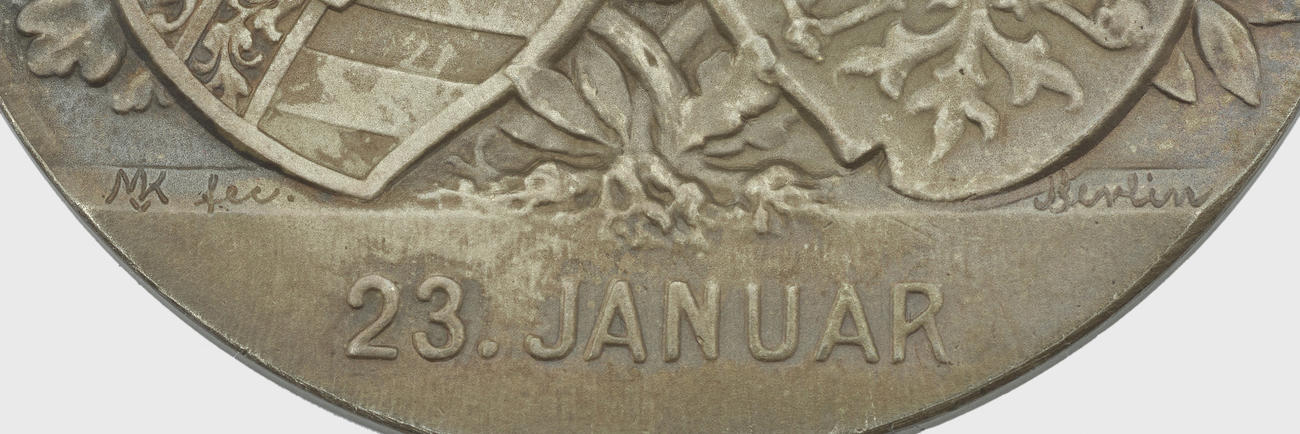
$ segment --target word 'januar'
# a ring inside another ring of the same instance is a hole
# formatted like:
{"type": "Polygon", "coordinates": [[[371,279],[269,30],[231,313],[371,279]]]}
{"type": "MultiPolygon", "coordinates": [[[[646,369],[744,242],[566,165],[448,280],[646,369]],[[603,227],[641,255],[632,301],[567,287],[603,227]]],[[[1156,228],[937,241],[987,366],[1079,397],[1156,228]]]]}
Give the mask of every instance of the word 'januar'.
{"type": "MultiPolygon", "coordinates": [[[[558,312],[541,312],[539,318],[558,319],[558,326],[549,328],[551,336],[538,333],[524,335],[521,351],[539,361],[562,361],[577,352],[584,361],[597,361],[611,347],[624,348],[634,363],[645,363],[649,357],[643,323],[643,313],[638,310],[631,284],[617,279],[607,286],[584,343],[579,341],[579,284],[570,281],[564,282],[558,312]]],[[[719,323],[726,311],[723,306],[720,286],[711,282],[700,291],[694,291],[686,282],[667,283],[662,296],[662,361],[673,363],[681,358],[683,329],[689,329],[705,361],[719,359],[719,323]]],[[[744,322],[748,356],[760,362],[778,362],[792,359],[800,347],[800,325],[801,287],[791,285],[784,289],[784,305],[764,306],[758,284],[745,285],[744,322]],[[764,311],[783,312],[783,325],[764,324],[764,311]],[[764,338],[766,327],[779,327],[768,331],[769,339],[764,338]],[[770,336],[780,336],[779,342],[770,336]]],[[[941,364],[952,363],[945,349],[936,318],[944,304],[940,285],[926,283],[899,283],[891,288],[890,357],[895,364],[905,361],[908,339],[921,333],[928,341],[932,356],[941,364]],[[909,313],[908,297],[925,299],[924,308],[909,313]]],[[[418,301],[440,307],[428,314],[428,321],[443,332],[436,340],[426,331],[411,333],[414,351],[428,361],[443,361],[458,357],[466,343],[466,324],[459,311],[466,294],[461,285],[450,277],[434,276],[415,289],[418,301]],[[445,302],[433,303],[438,294],[445,294],[445,302]]],[[[867,363],[879,363],[881,358],[862,299],[853,285],[843,284],[835,292],[823,323],[814,325],[820,330],[812,357],[817,362],[828,361],[834,351],[842,346],[860,352],[867,363]]],[[[377,291],[384,299],[377,318],[348,342],[347,353],[350,358],[396,360],[400,349],[372,342],[391,325],[398,312],[399,286],[383,276],[368,276],[359,280],[348,293],[348,304],[355,309],[364,308],[366,295],[377,291]]],[[[495,341],[485,340],[479,344],[479,354],[484,358],[494,357],[499,349],[495,341]]]]}

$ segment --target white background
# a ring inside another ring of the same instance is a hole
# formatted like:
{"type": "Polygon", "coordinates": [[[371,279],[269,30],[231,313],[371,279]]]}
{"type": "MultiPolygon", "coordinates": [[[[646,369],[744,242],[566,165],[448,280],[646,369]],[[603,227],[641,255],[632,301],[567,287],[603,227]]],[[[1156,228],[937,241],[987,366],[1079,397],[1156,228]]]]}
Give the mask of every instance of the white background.
{"type": "MultiPolygon", "coordinates": [[[[305,400],[262,377],[203,338],[142,289],[92,237],[62,203],[9,131],[0,129],[0,182],[7,186],[0,237],[6,281],[0,311],[0,432],[73,432],[198,433],[265,432],[363,433],[368,431],[305,400]]],[[[1300,181],[1300,141],[1293,137],[1286,143],[1250,193],[1212,237],[1160,289],[1097,339],[1043,374],[998,399],[932,430],[938,433],[993,432],[1005,433],[1180,432],[1295,432],[1300,378],[1296,334],[1300,288],[1295,275],[1300,267],[1297,192],[1300,181]]]]}

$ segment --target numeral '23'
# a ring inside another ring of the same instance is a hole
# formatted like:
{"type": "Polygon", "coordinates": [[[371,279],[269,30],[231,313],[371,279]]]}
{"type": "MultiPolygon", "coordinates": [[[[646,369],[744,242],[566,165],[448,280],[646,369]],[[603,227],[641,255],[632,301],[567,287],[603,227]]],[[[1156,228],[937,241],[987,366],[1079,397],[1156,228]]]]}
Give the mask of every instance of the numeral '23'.
{"type": "MultiPolygon", "coordinates": [[[[465,327],[458,314],[463,298],[463,290],[457,282],[442,276],[435,276],[428,279],[417,288],[417,298],[423,302],[431,302],[437,292],[447,294],[447,299],[441,308],[429,314],[429,322],[447,329],[448,337],[442,346],[433,344],[427,332],[417,332],[412,335],[412,342],[417,352],[424,358],[431,361],[441,361],[450,359],[458,355],[465,343],[465,327]]],[[[398,348],[374,344],[373,340],[389,327],[397,315],[399,302],[399,290],[395,283],[381,276],[373,275],[360,279],[348,292],[348,304],[356,310],[365,307],[365,296],[371,292],[378,292],[382,297],[382,304],[378,317],[354,337],[347,345],[347,355],[351,358],[392,360],[398,358],[398,348]]]]}

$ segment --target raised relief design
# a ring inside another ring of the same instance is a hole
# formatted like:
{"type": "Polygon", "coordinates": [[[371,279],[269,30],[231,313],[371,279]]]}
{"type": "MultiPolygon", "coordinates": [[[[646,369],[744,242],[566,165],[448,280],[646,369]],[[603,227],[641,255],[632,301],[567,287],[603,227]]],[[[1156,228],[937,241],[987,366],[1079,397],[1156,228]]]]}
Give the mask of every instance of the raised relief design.
{"type": "Polygon", "coordinates": [[[711,282],[699,286],[676,280],[649,286],[618,279],[607,282],[587,282],[594,301],[583,309],[578,303],[580,278],[565,278],[556,311],[537,312],[555,322],[546,336],[524,332],[521,346],[508,348],[474,328],[483,327],[482,319],[460,309],[469,295],[457,280],[443,276],[430,277],[417,287],[417,307],[406,305],[400,284],[380,275],[361,276],[346,292],[345,303],[355,312],[350,321],[357,329],[344,344],[344,354],[354,360],[395,360],[411,351],[427,362],[449,362],[459,357],[490,359],[498,354],[519,351],[540,362],[557,362],[573,357],[592,362],[604,359],[641,364],[673,364],[690,357],[712,362],[726,358],[770,363],[801,359],[812,362],[830,362],[838,351],[842,359],[867,364],[902,364],[909,361],[909,341],[913,363],[955,364],[942,337],[939,318],[944,308],[943,285],[918,282],[901,282],[889,286],[883,297],[872,297],[856,285],[842,284],[832,291],[803,291],[799,285],[786,286],[784,291],[769,291],[784,295],[783,305],[762,306],[760,285],[752,283],[744,285],[744,298],[722,299],[722,284],[711,282]],[[741,335],[720,335],[719,326],[725,318],[744,319],[746,332],[741,335]],[[810,305],[819,306],[808,321],[799,321],[801,296],[810,305]],[[817,341],[801,345],[799,339],[802,330],[816,331],[817,341]],[[867,314],[878,304],[885,304],[887,316],[867,314]],[[477,353],[462,351],[477,334],[477,353]],[[873,337],[872,326],[890,338],[878,343],[873,337]],[[778,332],[779,339],[765,338],[764,328],[778,332]],[[425,316],[430,329],[410,328],[412,324],[425,324],[425,316]],[[443,294],[436,303],[434,294],[443,294]]]}
{"type": "Polygon", "coordinates": [[[422,198],[433,206],[461,206],[495,214],[527,213],[541,206],[582,204],[602,218],[601,235],[637,246],[674,242],[705,244],[705,229],[738,214],[748,215],[759,232],[770,231],[775,215],[820,208],[816,174],[829,172],[815,167],[831,159],[816,132],[807,126],[770,79],[775,63],[770,43],[758,37],[724,49],[698,49],[712,31],[708,7],[696,3],[659,34],[627,14],[609,7],[594,16],[572,51],[549,68],[518,67],[507,70],[527,111],[506,111],[498,129],[480,140],[481,147],[505,141],[552,157],[524,174],[496,167],[479,151],[472,164],[457,156],[448,161],[469,180],[457,189],[432,191],[422,198]],[[745,149],[772,151],[767,161],[747,162],[745,149]],[[693,68],[682,68],[679,60],[694,55],[700,59],[693,68]],[[798,146],[807,146],[817,158],[801,161],[798,146]]]}
{"type": "Polygon", "coordinates": [[[1036,178],[1095,142],[1098,135],[1124,115],[1146,88],[1146,77],[1161,64],[1191,10],[1191,1],[1106,0],[1101,2],[956,0],[927,2],[816,0],[766,1],[767,7],[751,7],[747,2],[720,0],[713,2],[721,20],[734,38],[761,37],[779,41],[777,81],[826,131],[836,155],[849,168],[876,157],[887,162],[888,183],[900,193],[918,199],[952,201],[993,194],[1036,178]]]}
{"type": "MultiPolygon", "coordinates": [[[[497,0],[453,3],[391,0],[35,0],[24,5],[16,25],[33,39],[26,58],[30,71],[40,76],[78,74],[92,85],[114,84],[114,110],[124,113],[172,104],[170,95],[125,41],[134,37],[173,89],[223,132],[227,141],[325,189],[370,199],[379,195],[411,164],[433,151],[429,164],[461,181],[425,186],[418,205],[518,216],[538,212],[575,219],[597,216],[603,236],[636,246],[669,243],[706,244],[708,228],[742,223],[759,232],[776,231],[791,214],[834,215],[831,193],[842,178],[860,171],[880,174],[879,182],[914,200],[955,201],[999,193],[1044,176],[1086,151],[1152,86],[1188,104],[1198,99],[1194,62],[1203,61],[1226,90],[1253,107],[1262,100],[1260,54],[1251,35],[1255,26],[1300,21],[1295,2],[1264,0],[936,0],[667,0],[645,9],[632,0],[497,0]],[[641,16],[643,9],[665,11],[659,18],[641,16]]],[[[1051,189],[1066,201],[1098,192],[1051,189]]],[[[1173,204],[1202,200],[1198,191],[1175,194],[1173,204]]]]}
{"type": "Polygon", "coordinates": [[[406,167],[509,94],[513,87],[504,70],[508,67],[541,67],[561,51],[601,3],[594,0],[501,0],[466,2],[451,8],[427,1],[366,0],[333,2],[294,0],[163,2],[151,0],[117,0],[125,23],[158,68],[178,90],[237,146],[250,151],[297,176],[335,191],[361,197],[375,197],[406,167]]]}
{"type": "MultiPolygon", "coordinates": [[[[218,94],[222,102],[233,110],[242,110],[242,99],[249,96],[251,91],[250,82],[265,73],[269,58],[273,58],[275,50],[285,37],[282,27],[286,27],[285,21],[305,4],[305,0],[278,0],[245,4],[240,2],[227,2],[216,10],[217,16],[205,31],[200,43],[203,53],[194,53],[190,61],[191,70],[209,89],[218,94]]],[[[161,15],[152,15],[155,26],[161,30],[180,29],[180,24],[157,19],[161,15]]],[[[192,2],[188,2],[180,17],[185,17],[193,8],[192,2]]]]}
{"type": "MultiPolygon", "coordinates": [[[[1262,98],[1260,56],[1252,35],[1252,25],[1266,25],[1300,21],[1300,3],[1285,1],[1238,0],[1196,0],[1194,25],[1187,36],[1195,39],[1196,52],[1214,74],[1221,86],[1251,106],[1259,106],[1262,98]]],[[[1152,83],[1171,97],[1187,103],[1194,103],[1198,101],[1197,81],[1185,49],[1180,47],[1152,83]]]]}
{"type": "MultiPolygon", "coordinates": [[[[986,52],[1005,72],[1010,80],[1012,106],[1025,106],[1033,102],[1041,89],[1055,90],[1068,98],[1067,111],[1077,108],[1084,98],[1084,91],[1073,70],[1052,57],[1048,40],[1040,33],[1034,33],[1028,41],[1017,41],[1007,36],[993,21],[991,13],[998,10],[1011,12],[1022,21],[1035,12],[1056,14],[1088,36],[1098,45],[1114,50],[1122,50],[1147,43],[1153,38],[1149,9],[1139,0],[1106,1],[1089,17],[1061,0],[960,1],[933,2],[930,8],[955,8],[957,13],[934,32],[917,33],[901,22],[890,25],[882,45],[860,47],[838,66],[838,71],[847,75],[876,76],[883,91],[894,100],[902,98],[907,79],[921,64],[945,53],[951,53],[951,59],[934,71],[934,79],[905,98],[905,107],[909,113],[934,112],[936,117],[934,126],[935,144],[930,159],[931,165],[946,156],[963,136],[968,121],[978,124],[986,141],[998,137],[1002,114],[986,98],[991,78],[983,66],[986,52]]],[[[810,18],[798,0],[783,0],[791,21],[785,37],[794,50],[812,59],[822,61],[822,42],[813,34],[814,30],[828,37],[865,24],[885,12],[906,10],[906,4],[903,0],[869,2],[829,19],[810,18]]]]}
{"type": "Polygon", "coordinates": [[[39,76],[68,76],[75,72],[93,87],[110,84],[114,94],[113,111],[122,114],[143,111],[153,105],[166,107],[172,104],[171,97],[143,63],[128,52],[125,37],[109,0],[34,0],[24,5],[16,20],[18,31],[34,37],[27,51],[29,71],[39,76]],[[125,65],[129,72],[120,74],[125,65]]]}

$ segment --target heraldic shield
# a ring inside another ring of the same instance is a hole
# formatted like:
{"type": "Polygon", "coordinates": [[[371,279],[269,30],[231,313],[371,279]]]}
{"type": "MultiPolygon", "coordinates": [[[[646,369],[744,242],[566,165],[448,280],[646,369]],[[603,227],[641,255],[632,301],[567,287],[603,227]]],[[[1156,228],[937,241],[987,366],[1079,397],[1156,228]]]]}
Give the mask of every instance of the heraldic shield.
{"type": "Polygon", "coordinates": [[[601,2],[594,0],[483,0],[455,3],[456,8],[434,0],[118,0],[125,21],[164,77],[236,147],[256,155],[305,180],[336,192],[366,198],[376,197],[406,167],[494,103],[509,94],[514,87],[503,71],[510,66],[543,65],[577,33],[601,2]]]}
{"type": "Polygon", "coordinates": [[[1130,111],[1164,63],[1188,21],[1193,2],[1188,0],[976,0],[948,1],[860,0],[710,0],[718,18],[736,40],[762,38],[773,42],[778,65],[775,80],[821,125],[841,163],[851,166],[881,160],[885,177],[893,189],[914,199],[956,201],[994,194],[1034,179],[1082,154],[1130,111]]]}

